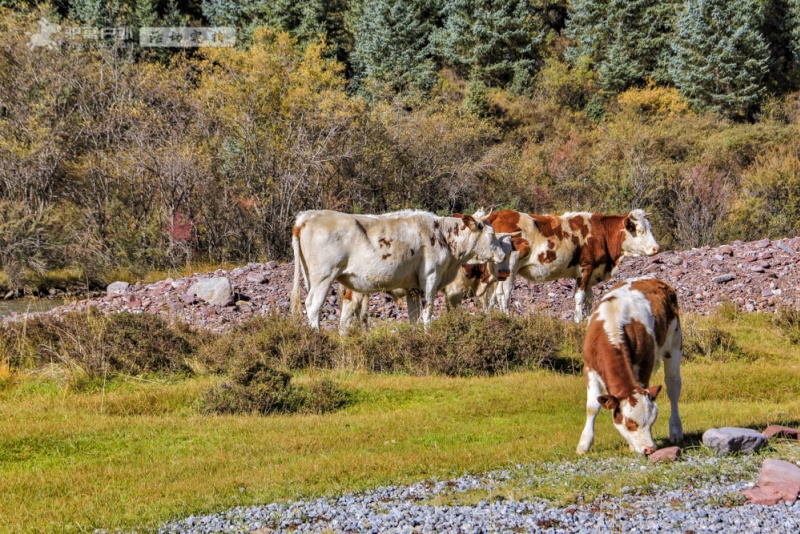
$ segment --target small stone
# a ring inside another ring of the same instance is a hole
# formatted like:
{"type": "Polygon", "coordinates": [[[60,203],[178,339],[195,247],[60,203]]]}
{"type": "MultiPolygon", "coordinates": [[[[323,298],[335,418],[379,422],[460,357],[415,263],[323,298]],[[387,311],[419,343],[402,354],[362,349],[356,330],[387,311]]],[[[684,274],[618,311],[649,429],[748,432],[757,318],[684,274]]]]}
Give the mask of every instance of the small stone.
{"type": "Polygon", "coordinates": [[[681,269],[675,269],[671,271],[670,270],[670,275],[674,278],[678,278],[682,276],[684,273],[685,272],[681,269]]]}
{"type": "Polygon", "coordinates": [[[277,263],[274,261],[269,261],[268,263],[267,261],[266,267],[269,269],[274,269],[277,267],[277,263]]]}
{"type": "Polygon", "coordinates": [[[757,256],[753,255],[748,255],[744,257],[744,261],[747,262],[753,262],[757,260],[758,259],[757,256]]]}
{"type": "Polygon", "coordinates": [[[780,249],[791,254],[795,254],[795,250],[788,246],[782,243],[778,243],[776,246],[780,249]]]}
{"type": "Polygon", "coordinates": [[[650,461],[655,463],[658,462],[665,462],[663,461],[675,462],[680,455],[681,452],[680,447],[677,446],[667,447],[668,448],[659,449],[653,453],[649,457],[650,461]]]}
{"type": "Polygon", "coordinates": [[[128,292],[130,285],[128,282],[121,281],[117,281],[108,285],[106,292],[108,296],[115,296],[124,294],[128,292]]]}
{"type": "Polygon", "coordinates": [[[767,248],[771,245],[771,241],[769,238],[765,238],[765,239],[758,241],[753,244],[755,248],[767,248]]]}
{"type": "Polygon", "coordinates": [[[263,273],[257,272],[250,272],[246,278],[247,282],[255,284],[263,284],[268,283],[268,279],[263,273]]]}
{"type": "Polygon", "coordinates": [[[754,488],[743,491],[743,493],[750,503],[754,504],[770,506],[779,503],[782,499],[782,495],[779,491],[769,488],[762,488],[754,488]]]}
{"type": "Polygon", "coordinates": [[[721,246],[718,250],[719,254],[732,256],[733,254],[733,248],[727,245],[723,245],[725,246],[721,246]]]}
{"type": "Polygon", "coordinates": [[[749,268],[750,271],[758,273],[765,273],[764,268],[757,265],[756,265],[749,268]]]}
{"type": "Polygon", "coordinates": [[[800,467],[792,463],[787,461],[769,458],[764,460],[761,471],[758,478],[758,483],[759,487],[764,487],[776,484],[786,483],[800,485],[800,467]]]}
{"type": "Polygon", "coordinates": [[[770,439],[776,436],[779,437],[791,438],[796,439],[800,439],[800,431],[789,427],[778,425],[769,425],[763,433],[766,438],[770,439]]]}
{"type": "Polygon", "coordinates": [[[762,434],[751,429],[732,427],[711,428],[704,433],[702,438],[703,444],[709,447],[718,455],[724,455],[732,452],[749,453],[759,450],[767,441],[766,437],[762,434]]]}
{"type": "Polygon", "coordinates": [[[712,281],[719,284],[727,282],[735,279],[736,278],[734,274],[730,273],[726,273],[720,275],[713,278],[712,277],[712,281]]]}
{"type": "Polygon", "coordinates": [[[198,281],[189,288],[187,294],[193,294],[199,299],[213,305],[225,306],[232,302],[234,294],[230,280],[226,277],[213,277],[215,278],[203,279],[198,281]]]}

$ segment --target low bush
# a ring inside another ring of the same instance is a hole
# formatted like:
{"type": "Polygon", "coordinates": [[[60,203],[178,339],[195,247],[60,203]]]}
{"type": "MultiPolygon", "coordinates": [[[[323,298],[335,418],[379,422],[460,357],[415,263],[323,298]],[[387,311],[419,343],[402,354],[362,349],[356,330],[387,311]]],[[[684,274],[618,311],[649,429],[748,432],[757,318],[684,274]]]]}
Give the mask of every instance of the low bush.
{"type": "Polygon", "coordinates": [[[109,315],[102,314],[90,308],[89,312],[72,312],[59,316],[41,315],[29,320],[9,323],[0,328],[0,358],[13,370],[36,370],[55,365],[70,371],[66,375],[73,378],[93,379],[110,374],[143,375],[165,375],[177,373],[191,373],[190,361],[199,344],[208,335],[190,331],[186,325],[170,324],[153,315],[124,313],[109,315]]]}
{"type": "Polygon", "coordinates": [[[574,326],[546,316],[510,317],[497,312],[472,316],[464,311],[445,315],[432,322],[427,332],[422,327],[384,325],[368,333],[358,334],[344,340],[344,352],[353,355],[358,362],[369,370],[379,372],[405,372],[413,374],[444,374],[450,376],[489,375],[543,366],[554,366],[575,337],[574,326]]]}
{"type": "Polygon", "coordinates": [[[773,320],[775,324],[792,344],[796,344],[800,343],[800,310],[795,308],[785,307],[779,310],[775,315],[773,320]]]}
{"type": "Polygon", "coordinates": [[[317,381],[308,386],[291,385],[291,374],[274,369],[262,361],[251,361],[231,372],[229,379],[207,391],[200,400],[200,410],[205,413],[222,414],[256,414],[267,415],[273,413],[324,413],[333,411],[344,406],[347,400],[345,392],[339,390],[333,382],[327,380],[317,381]]]}
{"type": "Polygon", "coordinates": [[[690,317],[682,321],[683,345],[683,356],[686,361],[700,360],[717,361],[722,362],[745,358],[745,354],[737,344],[732,335],[715,324],[713,318],[697,317],[690,317]]]}
{"type": "Polygon", "coordinates": [[[289,317],[277,315],[256,318],[215,339],[201,347],[198,353],[198,361],[206,366],[210,372],[231,372],[235,370],[232,366],[251,361],[261,361],[271,366],[287,370],[306,368],[332,368],[339,352],[339,346],[334,336],[319,334],[306,325],[289,317]]]}

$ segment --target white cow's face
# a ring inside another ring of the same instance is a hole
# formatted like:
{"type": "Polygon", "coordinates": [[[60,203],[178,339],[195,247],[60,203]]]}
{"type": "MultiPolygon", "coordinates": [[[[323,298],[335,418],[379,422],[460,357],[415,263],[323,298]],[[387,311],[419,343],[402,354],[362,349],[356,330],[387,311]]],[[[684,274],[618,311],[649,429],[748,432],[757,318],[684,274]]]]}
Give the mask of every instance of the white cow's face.
{"type": "Polygon", "coordinates": [[[643,210],[638,209],[630,212],[625,220],[625,226],[623,230],[624,236],[622,247],[626,255],[633,256],[650,256],[658,253],[659,247],[652,233],[650,222],[643,210]]]}
{"type": "Polygon", "coordinates": [[[470,236],[472,255],[471,260],[477,263],[490,262],[501,264],[506,258],[506,254],[500,241],[497,237],[492,226],[481,221],[469,215],[462,215],[461,217],[464,223],[470,231],[470,236]]]}
{"type": "Polygon", "coordinates": [[[507,279],[510,274],[509,258],[510,254],[513,250],[512,238],[511,234],[506,233],[498,235],[498,240],[503,250],[503,259],[500,263],[492,262],[487,263],[488,270],[490,277],[489,284],[494,283],[495,281],[507,279]]]}
{"type": "Polygon", "coordinates": [[[658,408],[655,399],[662,386],[658,386],[645,390],[637,390],[630,398],[621,400],[611,395],[603,395],[597,398],[601,405],[611,411],[614,425],[636,453],[648,455],[654,452],[657,448],[652,437],[652,428],[658,416],[658,408]]]}

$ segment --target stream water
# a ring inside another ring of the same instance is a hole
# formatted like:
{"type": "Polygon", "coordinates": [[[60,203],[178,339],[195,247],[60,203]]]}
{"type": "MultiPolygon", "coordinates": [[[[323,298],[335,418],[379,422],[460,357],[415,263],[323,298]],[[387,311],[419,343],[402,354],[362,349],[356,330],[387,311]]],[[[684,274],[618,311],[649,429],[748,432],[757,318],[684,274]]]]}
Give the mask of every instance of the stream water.
{"type": "Polygon", "coordinates": [[[64,299],[55,298],[51,299],[42,299],[20,298],[22,299],[0,300],[0,318],[8,316],[15,312],[19,313],[36,312],[41,312],[46,311],[68,302],[64,299]]]}

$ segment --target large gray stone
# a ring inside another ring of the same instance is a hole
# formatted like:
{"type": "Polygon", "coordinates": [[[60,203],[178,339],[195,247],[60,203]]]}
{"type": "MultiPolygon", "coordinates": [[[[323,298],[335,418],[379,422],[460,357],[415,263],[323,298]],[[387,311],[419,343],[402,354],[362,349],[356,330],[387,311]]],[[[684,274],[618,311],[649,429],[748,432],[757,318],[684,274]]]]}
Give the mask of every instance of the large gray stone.
{"type": "Polygon", "coordinates": [[[115,296],[124,294],[128,292],[130,285],[128,282],[121,281],[117,281],[112,283],[107,286],[107,296],[115,296]]]}
{"type": "Polygon", "coordinates": [[[766,437],[759,432],[747,428],[727,427],[709,429],[703,435],[703,444],[709,447],[718,455],[724,455],[732,452],[749,453],[756,451],[762,447],[767,441],[766,437]]]}
{"type": "Polygon", "coordinates": [[[212,278],[199,280],[188,289],[187,294],[194,295],[199,299],[213,305],[224,306],[230,304],[233,300],[234,293],[230,280],[226,277],[216,277],[212,278]]]}

